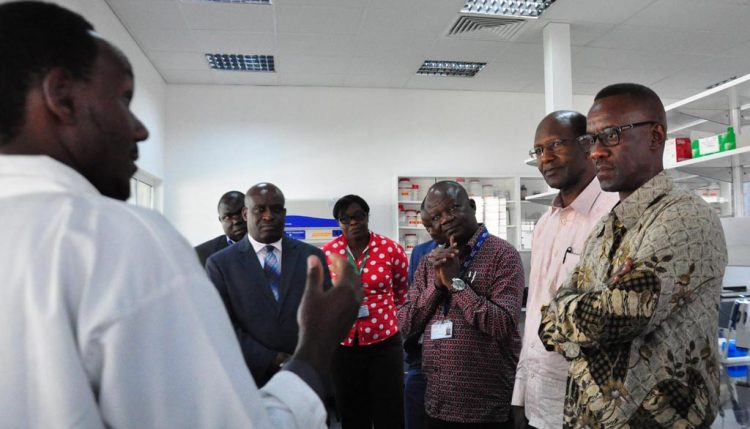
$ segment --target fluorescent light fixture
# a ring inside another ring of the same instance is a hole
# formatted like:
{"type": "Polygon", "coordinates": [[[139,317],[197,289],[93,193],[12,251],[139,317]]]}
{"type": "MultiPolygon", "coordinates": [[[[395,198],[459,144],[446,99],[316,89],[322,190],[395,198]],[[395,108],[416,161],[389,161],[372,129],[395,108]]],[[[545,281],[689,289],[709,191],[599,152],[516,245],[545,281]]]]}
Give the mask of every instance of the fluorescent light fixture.
{"type": "Polygon", "coordinates": [[[516,0],[466,0],[464,7],[462,9],[460,13],[489,15],[494,16],[522,17],[529,18],[537,18],[556,0],[526,0],[522,1],[516,0]]]}
{"type": "Polygon", "coordinates": [[[729,82],[733,80],[737,79],[737,76],[733,76],[729,78],[719,82],[713,84],[706,87],[706,89],[712,89],[719,86],[729,82]]]}
{"type": "Polygon", "coordinates": [[[274,56],[270,55],[254,55],[232,54],[205,54],[207,60],[209,65],[212,69],[232,71],[257,72],[275,72],[274,56]]]}
{"type": "Polygon", "coordinates": [[[472,77],[484,67],[487,63],[481,62],[442,61],[440,60],[426,60],[422,65],[417,72],[417,74],[426,75],[446,76],[467,77],[472,77]]]}
{"type": "Polygon", "coordinates": [[[191,1],[194,2],[205,2],[218,3],[239,4],[259,4],[270,5],[272,0],[183,0],[183,2],[191,1]]]}

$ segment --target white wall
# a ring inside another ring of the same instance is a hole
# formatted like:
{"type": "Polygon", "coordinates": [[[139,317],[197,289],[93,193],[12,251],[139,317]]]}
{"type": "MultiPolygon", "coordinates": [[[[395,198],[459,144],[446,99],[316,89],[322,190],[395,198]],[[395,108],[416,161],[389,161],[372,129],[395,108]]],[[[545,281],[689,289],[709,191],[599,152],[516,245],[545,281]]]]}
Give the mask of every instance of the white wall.
{"type": "MultiPolygon", "coordinates": [[[[132,103],[132,109],[150,131],[150,138],[139,146],[140,158],[137,165],[151,175],[163,179],[165,171],[164,155],[165,139],[165,115],[164,111],[166,92],[166,86],[165,82],[109,7],[104,0],[57,0],[53,2],[72,10],[80,14],[93,24],[96,30],[102,37],[122,50],[130,60],[134,70],[135,78],[135,97],[132,103]]],[[[157,207],[161,207],[161,201],[157,201],[157,207]]]]}
{"type": "MultiPolygon", "coordinates": [[[[167,91],[167,122],[165,214],[192,243],[197,244],[221,233],[216,216],[216,203],[222,193],[233,188],[243,191],[261,180],[277,184],[289,199],[333,198],[349,193],[359,193],[371,206],[371,229],[391,236],[395,235],[394,208],[397,175],[488,176],[536,175],[536,170],[524,165],[537,123],[544,115],[544,94],[377,89],[169,85],[167,91]]],[[[590,106],[592,97],[575,97],[576,108],[586,112],[590,106]]]]}

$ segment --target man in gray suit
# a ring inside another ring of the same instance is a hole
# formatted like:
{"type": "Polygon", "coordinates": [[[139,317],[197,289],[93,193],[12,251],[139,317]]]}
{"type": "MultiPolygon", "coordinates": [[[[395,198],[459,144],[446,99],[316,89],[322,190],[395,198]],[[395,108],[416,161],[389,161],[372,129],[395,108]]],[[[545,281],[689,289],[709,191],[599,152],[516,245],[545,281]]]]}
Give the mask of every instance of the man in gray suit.
{"type": "Polygon", "coordinates": [[[247,232],[246,222],[243,218],[242,209],[244,206],[244,194],[239,191],[229,191],[220,198],[217,209],[218,211],[218,218],[223,228],[224,234],[207,241],[195,247],[195,249],[198,254],[201,266],[205,266],[206,260],[213,254],[241,240],[247,232]]]}
{"type": "Polygon", "coordinates": [[[243,218],[247,222],[248,236],[235,244],[210,256],[205,266],[209,276],[221,295],[237,335],[246,362],[258,386],[263,386],[284,364],[295,350],[298,336],[297,311],[303,293],[306,275],[307,257],[314,254],[319,257],[325,269],[324,288],[330,287],[331,283],[324,255],[320,249],[300,241],[283,236],[286,212],[284,195],[278,187],[269,183],[260,183],[250,188],[246,193],[245,206],[242,210],[243,218]]]}

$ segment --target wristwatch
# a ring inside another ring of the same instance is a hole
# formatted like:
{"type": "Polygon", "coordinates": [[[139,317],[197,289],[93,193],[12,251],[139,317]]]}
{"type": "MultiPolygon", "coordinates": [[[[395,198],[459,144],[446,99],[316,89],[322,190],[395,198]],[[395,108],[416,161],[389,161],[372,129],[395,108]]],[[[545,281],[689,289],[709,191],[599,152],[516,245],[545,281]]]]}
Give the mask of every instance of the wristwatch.
{"type": "Polygon", "coordinates": [[[467,287],[466,283],[460,278],[452,278],[451,292],[454,293],[462,291],[467,287]]]}

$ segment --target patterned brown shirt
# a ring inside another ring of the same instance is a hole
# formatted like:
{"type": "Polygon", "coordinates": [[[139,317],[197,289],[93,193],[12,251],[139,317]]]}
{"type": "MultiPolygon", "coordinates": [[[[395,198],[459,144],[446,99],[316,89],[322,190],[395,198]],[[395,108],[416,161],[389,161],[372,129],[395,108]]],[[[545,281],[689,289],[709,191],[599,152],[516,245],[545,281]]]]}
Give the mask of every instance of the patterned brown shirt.
{"type": "Polygon", "coordinates": [[[666,173],[661,172],[620,203],[595,227],[586,244],[578,265],[547,308],[542,308],[541,340],[550,350],[555,349],[571,361],[565,407],[565,428],[709,428],[718,410],[719,373],[717,339],[719,294],[727,258],[724,236],[718,217],[711,207],[694,194],[677,189],[666,173]],[[629,256],[633,261],[633,270],[614,284],[608,281],[629,256]]]}
{"type": "MultiPolygon", "coordinates": [[[[521,345],[518,328],[524,283],[524,273],[518,252],[507,242],[497,237],[489,235],[468,269],[469,275],[463,277],[469,287],[450,296],[450,306],[446,316],[445,305],[448,294],[435,286],[435,272],[427,257],[423,258],[418,267],[404,305],[398,309],[399,325],[405,336],[424,331],[422,369],[427,381],[425,408],[428,415],[441,420],[464,423],[501,422],[508,421],[516,367],[521,345]],[[433,340],[431,336],[431,326],[448,318],[453,324],[452,338],[433,340]]],[[[484,228],[480,227],[467,244],[473,248],[484,228]]]]}

